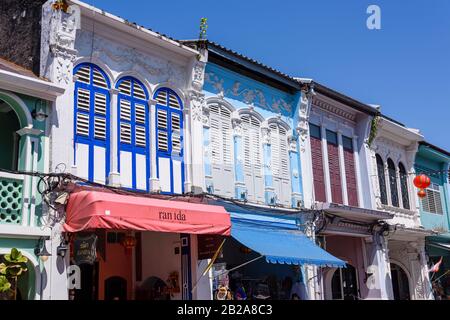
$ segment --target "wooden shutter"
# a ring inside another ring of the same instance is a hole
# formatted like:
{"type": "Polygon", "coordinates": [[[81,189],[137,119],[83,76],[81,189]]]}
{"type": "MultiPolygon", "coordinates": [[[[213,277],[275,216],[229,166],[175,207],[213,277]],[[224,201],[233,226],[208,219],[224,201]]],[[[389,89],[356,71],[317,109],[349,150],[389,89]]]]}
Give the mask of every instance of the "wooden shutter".
{"type": "Polygon", "coordinates": [[[262,169],[262,158],[260,132],[260,121],[253,116],[246,114],[242,116],[243,136],[243,145],[244,165],[244,182],[246,186],[249,200],[263,202],[264,200],[264,189],[262,169]]]}
{"type": "Polygon", "coordinates": [[[344,157],[344,161],[346,180],[347,185],[348,203],[351,206],[358,206],[358,199],[357,184],[355,166],[353,144],[352,139],[348,137],[342,136],[343,143],[344,157]]]}
{"type": "Polygon", "coordinates": [[[314,183],[315,201],[326,202],[326,196],[324,174],[321,136],[320,127],[310,124],[310,137],[312,169],[313,169],[313,179],[314,183]]]}
{"type": "Polygon", "coordinates": [[[427,212],[438,214],[443,214],[442,200],[441,197],[439,185],[434,183],[430,183],[432,184],[426,189],[426,197],[422,198],[421,203],[422,201],[422,209],[427,212]]]}
{"type": "Polygon", "coordinates": [[[181,119],[180,118],[180,114],[176,113],[171,113],[171,123],[172,133],[171,137],[172,147],[172,154],[180,155],[181,151],[181,138],[180,123],[181,119]]]}
{"type": "Polygon", "coordinates": [[[231,151],[232,145],[231,112],[225,107],[218,104],[210,104],[210,142],[212,173],[214,188],[214,192],[217,194],[231,197],[233,195],[234,185],[233,167],[232,166],[233,161],[231,151]]]}
{"type": "Polygon", "coordinates": [[[332,202],[334,203],[343,204],[342,193],[342,189],[340,171],[339,152],[338,150],[337,137],[336,133],[331,131],[327,130],[327,141],[328,159],[329,169],[331,188],[332,198],[332,202]]]}
{"type": "Polygon", "coordinates": [[[88,137],[89,135],[89,114],[82,113],[78,112],[76,116],[77,116],[77,118],[76,123],[77,121],[76,129],[76,133],[80,135],[88,137]]]}
{"type": "Polygon", "coordinates": [[[157,138],[158,150],[163,151],[167,151],[169,150],[168,139],[168,134],[167,111],[162,109],[157,109],[157,120],[158,134],[157,138]]]}
{"type": "Polygon", "coordinates": [[[279,202],[284,205],[289,205],[291,192],[290,184],[289,161],[289,155],[287,143],[287,133],[284,128],[275,123],[271,123],[269,127],[271,131],[270,135],[271,139],[271,164],[273,180],[273,186],[277,195],[279,202]]]}

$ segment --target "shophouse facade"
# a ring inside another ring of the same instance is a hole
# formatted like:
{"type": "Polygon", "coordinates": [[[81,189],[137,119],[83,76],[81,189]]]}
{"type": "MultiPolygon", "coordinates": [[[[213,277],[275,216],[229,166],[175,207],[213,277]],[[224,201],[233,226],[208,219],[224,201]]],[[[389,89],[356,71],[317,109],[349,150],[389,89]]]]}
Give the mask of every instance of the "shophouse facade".
{"type": "Polygon", "coordinates": [[[28,260],[27,265],[28,270],[19,280],[16,294],[18,299],[28,300],[47,299],[50,293],[50,282],[43,280],[49,277],[51,260],[40,259],[39,254],[47,239],[51,236],[50,224],[47,207],[38,191],[41,177],[22,174],[28,172],[44,173],[49,171],[49,120],[47,116],[53,111],[55,98],[64,92],[63,88],[35,76],[31,71],[0,58],[0,154],[0,255],[9,254],[12,248],[18,248],[28,260]]]}
{"type": "Polygon", "coordinates": [[[386,237],[390,267],[389,273],[392,280],[392,295],[389,299],[432,299],[425,250],[425,238],[433,233],[425,229],[421,224],[419,200],[413,181],[416,172],[414,165],[415,156],[423,137],[417,129],[408,128],[402,124],[381,115],[377,123],[377,133],[371,145],[368,161],[371,167],[370,174],[372,178],[372,202],[375,209],[384,211],[394,215],[393,219],[388,221],[390,229],[386,237]]]}
{"type": "Polygon", "coordinates": [[[192,274],[196,272],[197,234],[229,234],[229,218],[224,210],[199,203],[191,204],[189,198],[184,198],[182,202],[165,200],[193,191],[200,184],[193,174],[191,125],[201,92],[197,82],[205,64],[198,52],[173,40],[78,1],[67,1],[68,8],[55,7],[53,1],[47,1],[42,10],[41,75],[65,88],[65,93],[57,99],[50,130],[52,139],[51,172],[60,169],[65,173],[76,176],[82,183],[70,187],[67,207],[60,222],[54,225],[52,233],[64,236],[52,242],[52,255],[57,256],[56,248],[62,244],[69,246],[67,253],[58,266],[53,264],[52,285],[52,299],[68,299],[71,282],[81,282],[82,288],[70,291],[70,299],[194,299],[192,274]],[[83,245],[93,249],[91,257],[81,257],[80,249],[83,245]],[[207,223],[198,213],[210,212],[207,223]],[[76,278],[76,266],[81,269],[81,280],[76,278]],[[145,197],[147,193],[158,194],[157,199],[145,197]],[[104,213],[102,217],[95,216],[99,209],[104,213]]]}
{"type": "Polygon", "coordinates": [[[449,256],[450,250],[450,234],[449,236],[450,220],[450,201],[449,174],[450,156],[449,152],[427,142],[423,141],[419,145],[418,151],[415,158],[415,169],[417,174],[423,173],[429,177],[431,181],[430,185],[426,190],[426,196],[419,200],[420,204],[420,216],[422,225],[425,229],[433,231],[436,234],[425,239],[426,252],[429,259],[428,265],[431,266],[439,263],[442,257],[442,261],[439,266],[439,270],[430,273],[430,280],[436,289],[435,299],[447,299],[450,295],[450,278],[448,274],[450,266],[449,256]]]}

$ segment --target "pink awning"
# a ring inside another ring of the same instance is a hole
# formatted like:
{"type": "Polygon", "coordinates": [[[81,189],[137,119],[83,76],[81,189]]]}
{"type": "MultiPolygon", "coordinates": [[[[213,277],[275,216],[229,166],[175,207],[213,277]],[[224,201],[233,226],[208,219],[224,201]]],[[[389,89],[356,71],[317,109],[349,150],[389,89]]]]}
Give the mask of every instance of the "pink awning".
{"type": "Polygon", "coordinates": [[[223,207],[219,206],[177,201],[166,200],[88,190],[81,190],[70,194],[66,212],[66,221],[64,227],[65,232],[77,232],[92,229],[105,229],[149,231],[196,234],[213,234],[229,236],[231,228],[230,216],[223,207]]]}

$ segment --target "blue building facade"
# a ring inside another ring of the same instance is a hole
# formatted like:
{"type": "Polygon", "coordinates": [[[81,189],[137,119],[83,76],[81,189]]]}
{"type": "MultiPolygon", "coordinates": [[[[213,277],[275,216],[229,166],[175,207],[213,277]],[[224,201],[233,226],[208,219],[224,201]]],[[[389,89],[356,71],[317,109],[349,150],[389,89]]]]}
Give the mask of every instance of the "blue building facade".
{"type": "MultiPolygon", "coordinates": [[[[450,186],[449,176],[450,153],[426,142],[420,144],[415,161],[415,167],[417,174],[423,173],[430,177],[431,182],[430,186],[426,189],[426,196],[420,200],[420,215],[422,224],[426,229],[431,230],[437,234],[426,239],[426,249],[431,263],[437,263],[442,256],[442,263],[438,271],[430,275],[431,281],[434,288],[440,287],[440,289],[434,290],[444,296],[450,296],[450,277],[447,273],[450,268],[450,186]]],[[[440,298],[438,293],[435,298],[440,298]]]]}
{"type": "Polygon", "coordinates": [[[203,90],[205,97],[205,105],[203,109],[203,154],[205,186],[207,192],[252,203],[290,208],[298,208],[302,206],[302,186],[301,169],[295,115],[299,106],[301,94],[298,83],[285,77],[267,72],[257,75],[256,71],[249,72],[242,64],[246,63],[245,59],[241,60],[241,71],[232,66],[231,60],[237,58],[219,46],[209,45],[208,52],[209,58],[205,70],[203,90]],[[220,55],[225,58],[216,58],[220,55]]]}

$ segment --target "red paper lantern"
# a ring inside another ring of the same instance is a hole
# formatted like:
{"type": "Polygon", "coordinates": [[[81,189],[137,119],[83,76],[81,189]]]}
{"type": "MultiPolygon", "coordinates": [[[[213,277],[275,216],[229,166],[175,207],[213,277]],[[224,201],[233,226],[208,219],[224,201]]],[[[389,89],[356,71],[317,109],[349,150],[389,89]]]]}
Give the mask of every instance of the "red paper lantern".
{"type": "Polygon", "coordinates": [[[413,181],[415,186],[420,189],[425,189],[429,186],[431,182],[429,177],[428,176],[424,174],[419,174],[421,175],[416,176],[413,181]]]}
{"type": "Polygon", "coordinates": [[[419,198],[423,198],[427,196],[425,195],[427,195],[425,190],[421,188],[421,190],[420,188],[417,194],[419,197],[419,198]]]}
{"type": "Polygon", "coordinates": [[[136,246],[137,241],[135,237],[130,235],[126,235],[122,243],[123,246],[127,249],[131,249],[136,246]]]}

